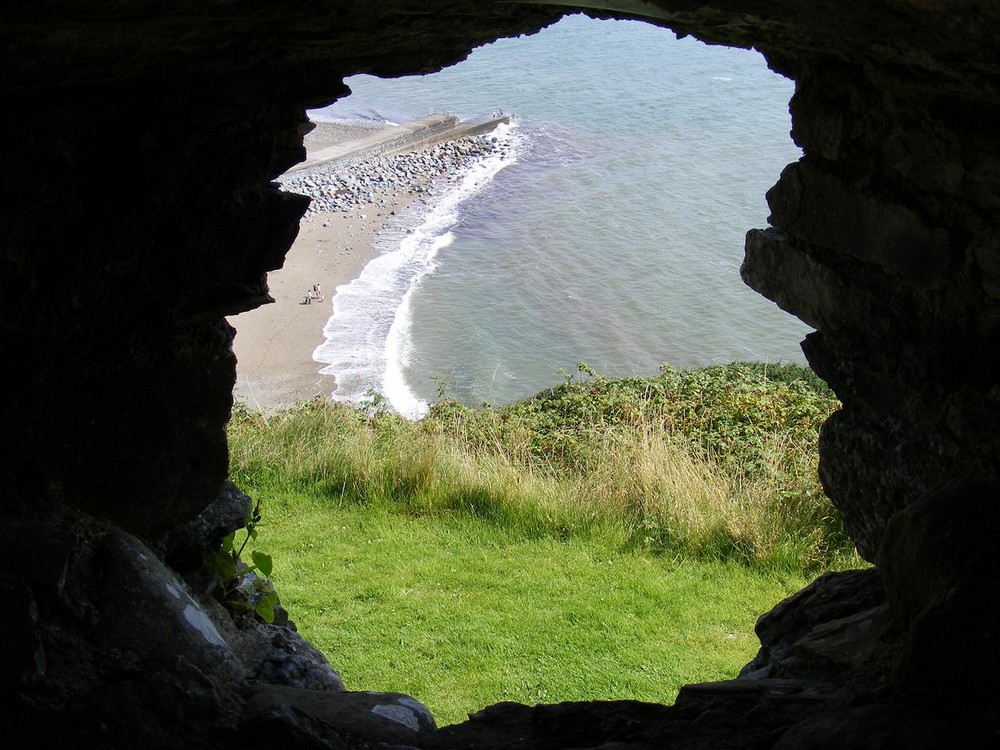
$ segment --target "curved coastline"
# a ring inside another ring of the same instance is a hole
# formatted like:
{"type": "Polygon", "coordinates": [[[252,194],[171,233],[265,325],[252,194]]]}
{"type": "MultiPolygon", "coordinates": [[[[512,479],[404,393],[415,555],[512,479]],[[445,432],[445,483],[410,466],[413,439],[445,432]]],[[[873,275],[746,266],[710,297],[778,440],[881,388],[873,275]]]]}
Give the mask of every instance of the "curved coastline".
{"type": "Polygon", "coordinates": [[[375,240],[378,255],[364,269],[361,276],[339,290],[334,302],[334,313],[324,330],[326,341],[315,350],[312,358],[327,365],[321,372],[336,376],[338,384],[332,398],[354,404],[365,402],[373,392],[380,393],[397,412],[409,418],[419,418],[428,407],[412,390],[408,370],[413,351],[411,325],[415,295],[426,278],[434,274],[439,265],[438,253],[452,243],[452,229],[461,222],[464,212],[463,204],[481,192],[501,169],[517,160],[514,136],[506,125],[490,138],[465,138],[397,158],[392,164],[395,174],[430,176],[430,181],[422,186],[426,195],[396,214],[375,240]]]}
{"type": "MultiPolygon", "coordinates": [[[[366,140],[378,144],[393,140],[402,125],[343,122],[315,122],[316,128],[304,138],[307,152],[339,154],[335,159],[284,175],[280,181],[284,189],[307,194],[314,199],[281,269],[268,274],[269,291],[275,302],[228,319],[237,331],[233,346],[238,362],[234,396],[253,410],[270,411],[320,396],[330,396],[338,386],[335,377],[313,358],[313,351],[325,344],[324,329],[333,315],[335,291],[359,278],[367,264],[381,253],[377,240],[379,233],[393,226],[403,208],[424,198],[430,184],[450,177],[439,172],[440,163],[421,157],[430,146],[426,140],[400,138],[396,157],[367,151],[366,140]],[[306,303],[306,292],[318,283],[324,299],[306,303]],[[341,157],[344,145],[354,142],[361,146],[350,151],[348,166],[341,157]]],[[[468,137],[470,124],[482,128],[482,123],[456,123],[454,127],[434,134],[438,142],[448,142],[452,151],[456,150],[449,138],[468,137]]]]}

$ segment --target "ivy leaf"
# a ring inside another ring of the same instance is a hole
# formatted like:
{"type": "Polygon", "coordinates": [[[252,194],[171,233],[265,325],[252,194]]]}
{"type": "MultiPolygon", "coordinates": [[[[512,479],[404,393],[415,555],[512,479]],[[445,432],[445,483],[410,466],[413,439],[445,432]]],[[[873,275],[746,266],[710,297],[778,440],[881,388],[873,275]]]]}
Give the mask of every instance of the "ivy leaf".
{"type": "Polygon", "coordinates": [[[213,559],[213,564],[216,573],[222,581],[228,582],[234,579],[237,574],[236,564],[230,553],[224,550],[220,550],[213,559]]]}
{"type": "Polygon", "coordinates": [[[221,546],[221,552],[228,553],[232,552],[234,543],[235,535],[235,530],[222,539],[221,546]]]}
{"type": "Polygon", "coordinates": [[[269,555],[260,551],[254,550],[251,556],[254,564],[257,568],[265,577],[269,577],[271,574],[273,563],[272,557],[269,555]]]}
{"type": "Polygon", "coordinates": [[[267,623],[273,623],[275,616],[275,606],[277,602],[277,596],[273,591],[261,597],[255,607],[255,612],[267,623]]]}

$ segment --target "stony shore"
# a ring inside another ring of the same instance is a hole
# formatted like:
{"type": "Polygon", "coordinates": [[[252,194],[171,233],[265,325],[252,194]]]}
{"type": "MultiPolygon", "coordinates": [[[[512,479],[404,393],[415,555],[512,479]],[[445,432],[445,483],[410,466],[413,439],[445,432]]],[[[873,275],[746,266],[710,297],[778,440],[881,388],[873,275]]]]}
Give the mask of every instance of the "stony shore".
{"type": "MultiPolygon", "coordinates": [[[[283,267],[267,276],[273,303],[229,319],[237,331],[233,347],[238,360],[235,396],[250,408],[267,411],[319,396],[327,396],[336,388],[334,378],[320,373],[321,365],[312,359],[313,350],[324,341],[323,328],[333,312],[332,298],[337,288],[356,278],[375,253],[374,244],[379,232],[389,226],[398,210],[413,201],[427,202],[460,178],[464,167],[474,160],[494,154],[506,146],[490,134],[466,137],[415,151],[382,157],[355,155],[348,164],[326,163],[283,176],[279,181],[283,189],[311,196],[312,202],[300,225],[299,234],[286,256],[283,267]],[[324,300],[306,304],[306,291],[317,283],[325,293],[324,300]]],[[[305,139],[307,149],[318,149],[341,140],[346,141],[371,130],[332,123],[320,123],[305,139]]]]}
{"type": "Polygon", "coordinates": [[[478,135],[439,144],[422,150],[404,153],[384,158],[370,157],[352,161],[347,169],[335,164],[321,165],[287,175],[280,180],[283,189],[310,196],[312,200],[304,219],[309,220],[320,214],[340,213],[371,205],[387,208],[393,195],[404,193],[425,194],[432,184],[435,190],[458,179],[464,166],[473,160],[498,153],[505,147],[492,135],[478,135]]]}

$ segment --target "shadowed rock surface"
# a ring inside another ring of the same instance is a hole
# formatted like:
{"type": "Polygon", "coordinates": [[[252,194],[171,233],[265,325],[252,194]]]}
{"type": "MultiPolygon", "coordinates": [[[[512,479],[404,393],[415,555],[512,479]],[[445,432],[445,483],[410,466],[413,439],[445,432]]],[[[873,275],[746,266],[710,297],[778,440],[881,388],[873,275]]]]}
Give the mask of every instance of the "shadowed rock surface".
{"type": "Polygon", "coordinates": [[[1000,116],[1000,5],[972,0],[849,0],[815,3],[780,0],[608,0],[591,14],[638,15],[712,43],[757,47],[775,70],[794,79],[793,136],[804,152],[768,194],[771,227],[748,232],[743,275],[748,284],[817,329],[803,344],[810,362],[845,404],[820,435],[821,477],[859,550],[875,570],[824,577],[759,621],[762,651],[737,680],[684,688],[672,708],[626,702],[530,707],[501,704],[441,731],[405,696],[344,693],[331,666],[290,627],[234,617],[220,606],[198,560],[239,522],[245,502],[228,486],[225,432],[235,374],[227,316],[269,302],[265,273],[280,266],[307,200],[278,190],[272,181],[304,156],[305,110],[344,95],[343,77],[361,72],[392,76],[437,70],[496,37],[535,31],[569,11],[570,6],[463,0],[361,3],[332,0],[176,0],[172,2],[12,0],[0,25],[0,91],[3,95],[0,330],[8,399],[2,425],[7,447],[0,475],[0,538],[8,563],[2,589],[7,614],[0,691],[7,735],[29,746],[155,747],[282,744],[288,747],[611,748],[994,747],[999,711],[992,679],[1000,666],[995,626],[986,615],[999,587],[991,552],[998,500],[1000,376],[994,362],[1000,339],[1000,184],[996,129],[1000,116]]]}

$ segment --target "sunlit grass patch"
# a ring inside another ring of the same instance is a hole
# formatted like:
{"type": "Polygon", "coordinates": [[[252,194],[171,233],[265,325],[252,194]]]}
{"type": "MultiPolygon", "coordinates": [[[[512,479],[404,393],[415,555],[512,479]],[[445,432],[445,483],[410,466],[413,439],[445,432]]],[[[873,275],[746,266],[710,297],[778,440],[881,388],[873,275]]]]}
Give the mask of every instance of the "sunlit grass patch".
{"type": "Polygon", "coordinates": [[[274,579],[284,605],[307,637],[324,651],[352,689],[404,691],[427,703],[442,724],[462,720],[465,713],[505,699],[526,702],[628,698],[669,703],[682,684],[732,677],[755,654],[754,618],[822,571],[861,564],[815,474],[818,427],[839,404],[806,368],[736,364],[686,372],[666,368],[655,378],[604,379],[589,372],[514,405],[474,410],[444,398],[423,420],[411,422],[384,411],[315,400],[266,418],[238,407],[230,424],[231,478],[265,508],[256,544],[274,557],[274,579]]]}

